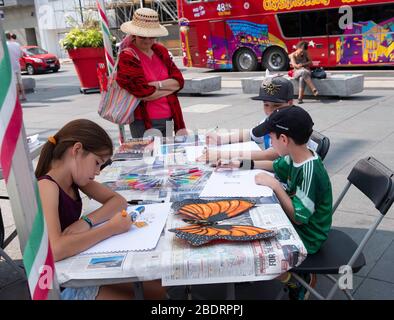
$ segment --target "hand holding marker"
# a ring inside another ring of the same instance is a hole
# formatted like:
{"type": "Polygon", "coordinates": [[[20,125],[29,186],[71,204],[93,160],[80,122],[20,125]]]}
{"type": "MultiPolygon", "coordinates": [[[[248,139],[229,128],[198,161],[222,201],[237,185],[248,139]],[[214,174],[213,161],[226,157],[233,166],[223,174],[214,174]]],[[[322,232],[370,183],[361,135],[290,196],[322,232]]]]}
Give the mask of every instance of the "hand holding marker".
{"type": "Polygon", "coordinates": [[[133,222],[135,222],[140,214],[145,211],[145,207],[144,206],[140,206],[134,209],[130,212],[128,214],[133,222]]]}
{"type": "Polygon", "coordinates": [[[137,216],[144,212],[145,208],[144,206],[140,206],[134,209],[130,212],[129,213],[125,210],[122,211],[122,216],[125,217],[130,216],[133,222],[137,220],[137,216]]]}

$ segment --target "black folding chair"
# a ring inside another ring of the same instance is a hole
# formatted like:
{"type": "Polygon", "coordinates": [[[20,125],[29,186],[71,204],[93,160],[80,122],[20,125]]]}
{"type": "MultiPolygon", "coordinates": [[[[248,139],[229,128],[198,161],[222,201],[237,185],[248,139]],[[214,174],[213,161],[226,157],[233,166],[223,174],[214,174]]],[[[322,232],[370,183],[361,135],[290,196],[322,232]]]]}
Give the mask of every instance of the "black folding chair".
{"type": "MultiPolygon", "coordinates": [[[[389,169],[373,157],[369,157],[361,160],[355,165],[349,175],[347,184],[334,205],[333,212],[335,211],[352,184],[371,200],[380,214],[368,230],[359,244],[355,243],[350,236],[343,232],[333,228],[330,232],[328,238],[320,250],[315,254],[308,256],[300,266],[293,269],[292,275],[313,295],[319,299],[332,299],[335,293],[339,289],[339,281],[331,275],[335,274],[339,275],[339,271],[342,266],[348,266],[352,269],[353,273],[357,273],[366,263],[366,261],[362,251],[393,203],[394,199],[394,176],[393,171],[389,169]],[[300,276],[307,273],[324,275],[334,283],[326,298],[309,286],[300,276]]],[[[354,299],[349,290],[345,289],[341,289],[349,299],[354,299]]]]}
{"type": "Polygon", "coordinates": [[[330,142],[329,138],[320,133],[314,130],[310,138],[315,144],[316,142],[316,152],[320,157],[323,161],[326,156],[328,152],[330,146],[330,142]]]}
{"type": "MultiPolygon", "coordinates": [[[[13,261],[4,250],[12,240],[16,237],[17,233],[16,228],[5,240],[5,230],[1,211],[1,207],[0,210],[0,258],[2,258],[13,268],[24,278],[25,276],[24,270],[13,261]]],[[[0,199],[10,199],[6,196],[0,196],[0,199]]]]}

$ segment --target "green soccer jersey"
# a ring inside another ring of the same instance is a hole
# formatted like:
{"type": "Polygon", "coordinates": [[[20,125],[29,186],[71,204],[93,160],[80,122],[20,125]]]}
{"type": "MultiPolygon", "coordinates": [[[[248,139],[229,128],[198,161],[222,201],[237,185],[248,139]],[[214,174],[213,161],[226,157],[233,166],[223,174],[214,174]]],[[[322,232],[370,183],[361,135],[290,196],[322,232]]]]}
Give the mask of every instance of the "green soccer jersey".
{"type": "Polygon", "coordinates": [[[294,163],[289,155],[276,159],[273,164],[274,171],[279,180],[284,183],[286,192],[290,197],[293,203],[295,220],[303,224],[298,225],[294,224],[296,230],[303,242],[309,254],[312,254],[318,251],[323,243],[327,238],[332,222],[332,193],[331,184],[325,168],[319,156],[313,151],[313,157],[302,163],[294,163]]]}

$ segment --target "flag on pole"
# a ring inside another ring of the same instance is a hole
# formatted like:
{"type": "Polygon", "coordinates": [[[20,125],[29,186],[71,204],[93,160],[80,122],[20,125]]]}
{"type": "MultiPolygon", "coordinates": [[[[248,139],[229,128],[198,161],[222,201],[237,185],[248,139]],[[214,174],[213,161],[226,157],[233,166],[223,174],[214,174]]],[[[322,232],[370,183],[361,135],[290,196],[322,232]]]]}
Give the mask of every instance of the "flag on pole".
{"type": "Polygon", "coordinates": [[[96,0],[97,7],[100,18],[101,23],[101,27],[103,35],[105,54],[107,63],[108,73],[109,74],[111,74],[114,70],[115,65],[112,48],[112,44],[111,35],[109,27],[109,22],[105,12],[105,9],[104,4],[105,6],[104,0],[96,0]]]}
{"type": "MultiPolygon", "coordinates": [[[[0,77],[1,81],[0,92],[0,148],[1,165],[7,186],[13,169],[13,161],[18,155],[16,151],[16,147],[22,136],[21,132],[23,123],[22,113],[22,109],[17,96],[15,81],[15,75],[12,70],[7,46],[5,40],[3,31],[0,23],[0,77]]],[[[34,179],[34,184],[36,204],[36,213],[31,232],[24,251],[23,260],[28,280],[29,287],[32,298],[36,300],[47,299],[49,291],[52,287],[55,273],[54,262],[49,243],[46,225],[42,211],[37,183],[34,179]]]]}
{"type": "MultiPolygon", "coordinates": [[[[113,55],[111,35],[109,27],[109,22],[105,10],[105,0],[96,0],[96,4],[100,18],[103,37],[104,46],[107,65],[108,73],[110,76],[115,70],[115,63],[113,55]]],[[[119,143],[122,144],[125,139],[125,130],[123,125],[118,125],[119,129],[119,143]]]]}

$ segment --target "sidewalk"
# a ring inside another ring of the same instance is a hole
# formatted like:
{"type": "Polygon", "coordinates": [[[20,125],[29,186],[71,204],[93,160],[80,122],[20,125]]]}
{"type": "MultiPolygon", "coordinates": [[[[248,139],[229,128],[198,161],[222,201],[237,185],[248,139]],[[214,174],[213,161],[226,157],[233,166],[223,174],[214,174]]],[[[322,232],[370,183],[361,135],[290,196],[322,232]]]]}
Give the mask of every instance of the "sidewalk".
{"type": "MultiPolygon", "coordinates": [[[[394,91],[370,89],[362,93],[345,99],[306,100],[303,106],[313,117],[316,129],[330,138],[331,147],[325,160],[325,164],[331,178],[335,200],[346,182],[346,177],[355,163],[361,158],[372,155],[394,170],[394,106],[394,91]]],[[[39,133],[41,139],[45,139],[70,120],[78,118],[87,118],[97,122],[105,128],[116,143],[118,134],[117,127],[99,117],[97,113],[99,94],[80,95],[79,84],[72,65],[64,65],[59,73],[36,76],[37,86],[36,93],[28,95],[28,102],[23,104],[24,124],[28,135],[39,133]]],[[[200,96],[190,96],[182,95],[180,99],[186,123],[190,129],[223,128],[251,128],[263,118],[261,102],[250,100],[251,95],[245,95],[235,82],[230,86],[224,85],[221,91],[200,96]]],[[[391,208],[364,251],[368,264],[354,277],[355,299],[394,299],[394,274],[391,269],[394,264],[394,208],[391,208]]],[[[333,225],[349,233],[358,242],[376,216],[373,207],[358,190],[351,190],[333,217],[333,225]]],[[[26,298],[26,287],[4,262],[0,259],[0,299],[26,298]]],[[[253,284],[249,283],[237,286],[237,298],[274,298],[275,284],[263,282],[253,284]]],[[[216,299],[224,298],[223,285],[198,286],[194,292],[195,298],[216,299]]],[[[0,200],[7,235],[13,230],[14,223],[9,202],[0,200]]],[[[22,259],[17,238],[5,251],[14,259],[22,259]]],[[[318,288],[327,287],[327,282],[319,277],[318,288]]],[[[0,181],[0,194],[5,195],[4,181],[0,181]]],[[[344,299],[343,295],[338,293],[336,299],[344,299]]],[[[226,74],[228,81],[236,81],[226,74]]],[[[374,80],[379,82],[381,89],[383,80],[374,80]]]]}

